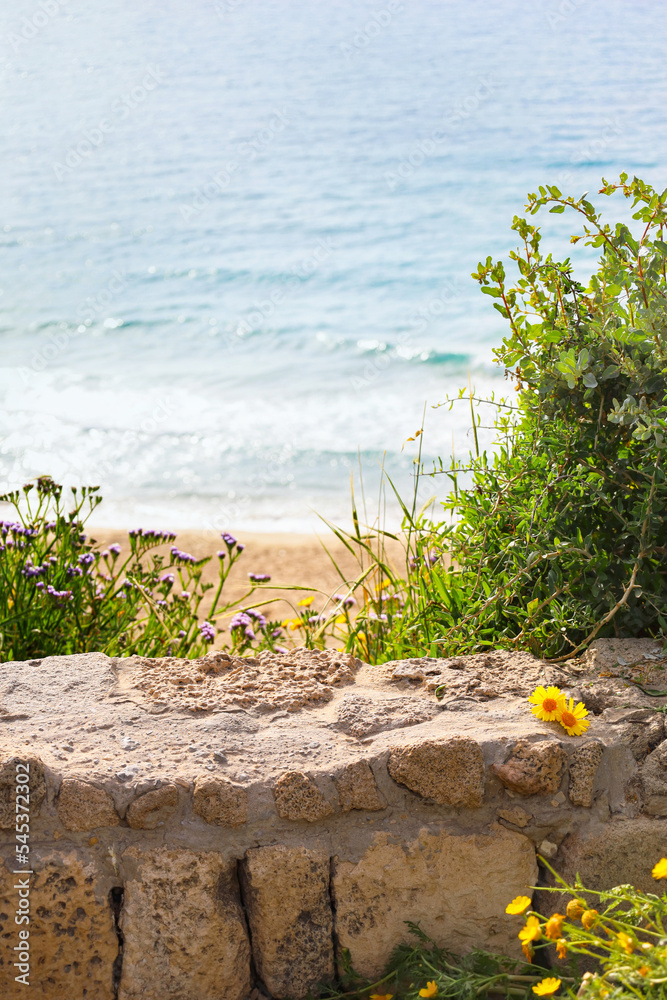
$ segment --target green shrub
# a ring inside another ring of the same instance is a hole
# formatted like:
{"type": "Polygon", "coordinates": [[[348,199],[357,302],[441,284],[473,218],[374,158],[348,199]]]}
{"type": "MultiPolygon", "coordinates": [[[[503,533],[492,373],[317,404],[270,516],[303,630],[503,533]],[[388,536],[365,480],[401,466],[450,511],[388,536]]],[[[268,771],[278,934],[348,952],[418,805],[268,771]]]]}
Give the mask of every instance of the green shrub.
{"type": "MultiPolygon", "coordinates": [[[[513,400],[494,401],[495,446],[491,455],[479,450],[480,409],[472,410],[475,447],[468,460],[433,470],[448,477],[454,489],[443,504],[448,520],[440,523],[404,506],[409,561],[404,571],[391,570],[358,530],[347,542],[376,566],[365,570],[366,578],[385,574],[391,583],[379,623],[377,595],[371,595],[375,619],[362,615],[348,634],[347,647],[385,660],[397,655],[461,653],[492,647],[525,648],[552,658],[573,656],[596,636],[654,636],[667,631],[667,489],[664,470],[667,440],[667,241],[667,191],[660,195],[644,182],[622,175],[618,185],[603,181],[602,194],[622,193],[632,204],[637,234],[622,222],[611,228],[588,200],[565,197],[553,186],[528,197],[529,216],[550,205],[550,212],[572,211],[582,217],[583,231],[570,239],[601,250],[599,265],[585,287],[574,278],[571,260],[557,261],[541,250],[541,233],[527,218],[515,216],[512,227],[521,244],[511,255],[518,273],[512,284],[502,263],[488,258],[473,275],[511,328],[495,355],[518,389],[513,400]]],[[[460,393],[473,408],[473,391],[460,393]]]]}

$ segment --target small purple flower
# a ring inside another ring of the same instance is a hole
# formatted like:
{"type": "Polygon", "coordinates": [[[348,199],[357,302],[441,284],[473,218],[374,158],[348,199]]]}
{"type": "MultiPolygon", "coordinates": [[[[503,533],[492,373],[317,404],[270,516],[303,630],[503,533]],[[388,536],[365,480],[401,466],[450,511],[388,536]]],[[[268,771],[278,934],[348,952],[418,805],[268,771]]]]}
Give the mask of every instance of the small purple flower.
{"type": "Polygon", "coordinates": [[[39,581],[35,583],[35,585],[36,589],[41,590],[45,589],[45,585],[43,581],[39,581]]]}
{"type": "Polygon", "coordinates": [[[283,631],[281,627],[277,627],[279,628],[274,629],[271,634],[273,639],[275,639],[281,636],[282,632],[283,631]]]}
{"type": "Polygon", "coordinates": [[[66,568],[66,575],[71,578],[77,576],[83,576],[83,571],[81,567],[68,564],[66,568]]]}
{"type": "Polygon", "coordinates": [[[214,642],[216,633],[215,628],[212,624],[205,620],[199,627],[202,639],[208,643],[214,642]]]}
{"type": "Polygon", "coordinates": [[[70,590],[59,591],[49,584],[46,588],[46,593],[55,600],[57,604],[61,604],[65,601],[71,600],[73,595],[70,590]]]}
{"type": "Polygon", "coordinates": [[[247,627],[244,632],[245,637],[249,640],[253,642],[257,638],[255,633],[251,627],[247,627]]]}
{"type": "Polygon", "coordinates": [[[168,607],[168,602],[164,600],[157,600],[155,605],[162,607],[168,607]]]}
{"type": "Polygon", "coordinates": [[[44,527],[46,531],[54,530],[57,526],[57,521],[51,521],[53,522],[49,522],[45,523],[44,527]]]}
{"type": "Polygon", "coordinates": [[[172,558],[181,562],[192,563],[197,562],[196,557],[180,550],[175,546],[170,549],[172,558]]]}
{"type": "Polygon", "coordinates": [[[271,576],[267,574],[249,573],[248,575],[250,580],[255,583],[262,583],[267,582],[271,580],[271,576]]]}
{"type": "Polygon", "coordinates": [[[95,555],[91,552],[87,552],[82,554],[78,558],[78,562],[84,566],[88,566],[92,565],[95,561],[95,555]]]}
{"type": "Polygon", "coordinates": [[[282,654],[288,654],[289,651],[286,648],[277,646],[275,648],[275,652],[282,654]]]}
{"type": "Polygon", "coordinates": [[[109,547],[109,552],[116,556],[120,554],[121,550],[121,546],[117,543],[112,543],[109,547]]]}
{"type": "Polygon", "coordinates": [[[340,594],[335,594],[332,599],[337,602],[342,602],[342,608],[349,608],[356,604],[356,601],[354,597],[350,596],[345,597],[344,595],[340,594]]]}
{"type": "Polygon", "coordinates": [[[236,543],[236,539],[230,533],[226,532],[221,532],[221,538],[226,545],[231,549],[236,543]]]}
{"type": "Polygon", "coordinates": [[[191,596],[189,592],[185,591],[183,591],[180,596],[182,600],[189,600],[190,596],[191,596]]]}
{"type": "Polygon", "coordinates": [[[175,576],[171,573],[166,573],[161,578],[161,582],[164,583],[173,584],[175,581],[175,576]]]}
{"type": "Polygon", "coordinates": [[[177,636],[178,638],[182,638],[186,636],[186,634],[187,634],[185,630],[180,630],[177,634],[177,636]]]}
{"type": "Polygon", "coordinates": [[[240,552],[244,551],[245,547],[245,545],[241,543],[237,543],[237,551],[240,552]]]}
{"type": "Polygon", "coordinates": [[[217,552],[217,557],[221,560],[222,560],[226,557],[226,553],[221,550],[217,552]]]}

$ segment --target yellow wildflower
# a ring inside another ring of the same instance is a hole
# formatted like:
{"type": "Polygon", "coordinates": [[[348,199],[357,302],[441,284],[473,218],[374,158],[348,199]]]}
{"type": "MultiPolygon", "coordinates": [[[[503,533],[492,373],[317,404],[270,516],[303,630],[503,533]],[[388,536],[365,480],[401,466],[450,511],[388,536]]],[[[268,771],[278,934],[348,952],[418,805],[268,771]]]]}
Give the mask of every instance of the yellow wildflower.
{"type": "Polygon", "coordinates": [[[567,954],[567,943],[565,939],[561,938],[557,941],[556,946],[557,954],[559,959],[564,959],[567,954]]]}
{"type": "Polygon", "coordinates": [[[564,915],[555,912],[550,919],[546,923],[544,931],[546,937],[552,940],[556,940],[561,936],[562,930],[562,925],[565,919],[564,915]]]}
{"type": "Polygon", "coordinates": [[[531,899],[526,896],[516,896],[507,906],[505,912],[508,914],[519,914],[525,911],[531,905],[531,899]]]}
{"type": "Polygon", "coordinates": [[[282,627],[286,629],[289,628],[293,631],[298,628],[302,627],[303,623],[300,619],[285,619],[281,624],[282,627]]]}
{"type": "Polygon", "coordinates": [[[632,937],[626,933],[621,931],[617,934],[616,939],[621,948],[629,955],[634,951],[635,943],[632,937]]]}
{"type": "Polygon", "coordinates": [[[300,600],[297,606],[308,607],[312,604],[314,600],[314,596],[311,595],[300,600]]]}
{"type": "Polygon", "coordinates": [[[526,959],[530,963],[532,963],[532,958],[534,954],[534,950],[529,943],[524,942],[521,946],[523,952],[526,959]]]}
{"type": "Polygon", "coordinates": [[[539,996],[549,996],[557,991],[561,985],[561,981],[559,978],[551,977],[547,977],[539,983],[532,987],[532,991],[539,996]]]}
{"type": "Polygon", "coordinates": [[[558,720],[570,736],[582,735],[587,729],[591,722],[587,718],[588,712],[583,703],[579,702],[575,707],[573,698],[569,699],[569,708],[566,701],[557,716],[558,720]]]}
{"type": "Polygon", "coordinates": [[[579,899],[573,899],[568,902],[566,909],[567,917],[572,920],[575,920],[579,918],[586,908],[584,904],[579,899]]]}
{"type": "Polygon", "coordinates": [[[436,996],[438,992],[438,988],[435,981],[428,981],[426,988],[420,989],[419,993],[420,997],[429,998],[436,996]]]}
{"type": "Polygon", "coordinates": [[[653,867],[652,871],[652,875],[654,879],[667,878],[667,858],[661,858],[659,862],[653,867]]]}
{"type": "Polygon", "coordinates": [[[581,918],[581,922],[584,928],[588,930],[595,924],[599,915],[597,910],[593,909],[588,909],[582,914],[581,918]]]}
{"type": "Polygon", "coordinates": [[[545,721],[552,721],[557,719],[559,711],[565,707],[565,699],[559,688],[555,686],[551,686],[546,689],[542,686],[538,686],[528,700],[534,706],[530,711],[539,719],[545,721]]]}
{"type": "Polygon", "coordinates": [[[644,977],[647,976],[650,970],[648,966],[644,965],[642,965],[638,970],[639,974],[644,977]]]}
{"type": "Polygon", "coordinates": [[[392,1000],[393,996],[392,994],[371,994],[369,1000],[392,1000]]]}
{"type": "Polygon", "coordinates": [[[541,932],[539,920],[536,916],[531,915],[527,919],[526,924],[519,933],[518,936],[522,942],[527,943],[537,940],[541,937],[541,932]]]}

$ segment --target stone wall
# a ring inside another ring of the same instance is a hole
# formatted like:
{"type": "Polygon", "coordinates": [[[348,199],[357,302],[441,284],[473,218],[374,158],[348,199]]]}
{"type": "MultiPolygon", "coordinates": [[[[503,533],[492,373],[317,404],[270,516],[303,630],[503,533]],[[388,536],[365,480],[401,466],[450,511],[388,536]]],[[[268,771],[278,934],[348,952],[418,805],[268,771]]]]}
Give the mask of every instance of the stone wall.
{"type": "MultiPolygon", "coordinates": [[[[379,975],[394,946],[410,937],[406,921],[416,921],[435,941],[461,954],[475,945],[518,956],[517,921],[503,913],[508,900],[546,883],[539,853],[567,876],[577,871],[595,888],[630,881],[649,889],[651,864],[667,853],[667,742],[660,699],[647,696],[632,682],[640,676],[648,687],[664,664],[655,642],[619,645],[601,642],[582,661],[553,667],[524,654],[493,653],[453,660],[423,659],[372,667],[331,652],[236,661],[219,654],[196,661],[113,661],[97,653],[0,666],[0,993],[5,1000],[25,995],[16,980],[18,886],[29,880],[31,995],[67,1000],[237,1000],[264,995],[298,1000],[334,978],[344,948],[362,975],[379,975]],[[596,709],[587,735],[571,739],[557,724],[539,722],[528,711],[525,694],[538,683],[558,683],[596,709]],[[17,762],[30,763],[30,875],[16,874],[15,789],[17,762]]],[[[541,892],[540,903],[551,907],[554,896],[541,892]]]]}

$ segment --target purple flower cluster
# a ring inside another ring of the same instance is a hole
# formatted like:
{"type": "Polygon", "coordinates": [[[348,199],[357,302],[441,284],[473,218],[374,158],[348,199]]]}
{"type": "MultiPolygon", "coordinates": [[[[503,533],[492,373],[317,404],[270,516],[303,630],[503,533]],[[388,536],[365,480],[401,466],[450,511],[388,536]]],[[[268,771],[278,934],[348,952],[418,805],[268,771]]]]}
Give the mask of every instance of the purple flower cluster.
{"type": "Polygon", "coordinates": [[[251,582],[258,583],[262,583],[267,582],[271,580],[271,576],[267,574],[249,573],[248,575],[251,582]]]}
{"type": "Polygon", "coordinates": [[[33,565],[32,560],[28,558],[25,566],[22,571],[23,576],[29,579],[32,578],[38,577],[45,574],[50,567],[48,560],[42,565],[33,565]]]}
{"type": "Polygon", "coordinates": [[[121,546],[117,543],[112,543],[109,547],[109,552],[116,556],[120,555],[121,550],[121,546]]]}
{"type": "Polygon", "coordinates": [[[342,608],[350,608],[356,604],[356,601],[354,597],[350,596],[345,597],[344,595],[340,594],[335,594],[332,599],[337,602],[342,602],[342,608]]]}
{"type": "Polygon", "coordinates": [[[170,550],[172,558],[181,562],[190,563],[192,564],[196,562],[196,557],[180,550],[175,545],[170,550]]]}
{"type": "Polygon", "coordinates": [[[170,573],[166,573],[160,578],[160,582],[164,584],[165,583],[171,585],[175,582],[175,578],[174,574],[170,573]]]}
{"type": "Polygon", "coordinates": [[[205,620],[199,627],[202,639],[208,643],[214,642],[216,633],[215,628],[212,624],[205,620]]]}
{"type": "MultiPolygon", "coordinates": [[[[130,538],[142,538],[159,543],[164,542],[173,542],[177,537],[175,533],[169,532],[162,532],[154,530],[150,530],[144,531],[142,528],[130,530],[128,534],[130,538]]],[[[110,547],[113,551],[112,546],[110,547]]]]}
{"type": "MultiPolygon", "coordinates": [[[[245,547],[242,543],[237,542],[236,538],[228,532],[221,532],[221,538],[227,547],[230,552],[236,546],[238,552],[242,552],[245,547]]],[[[219,552],[217,556],[221,557],[219,552]]]]}
{"type": "MultiPolygon", "coordinates": [[[[427,568],[436,564],[442,554],[434,550],[429,550],[423,554],[421,560],[427,568]]],[[[416,570],[420,564],[420,560],[414,557],[412,557],[409,564],[411,570],[416,570]]]]}
{"type": "Polygon", "coordinates": [[[262,630],[266,627],[266,618],[259,612],[254,609],[248,609],[237,613],[232,619],[230,623],[230,632],[239,629],[244,629],[244,637],[252,641],[256,639],[255,627],[262,630]]]}
{"type": "Polygon", "coordinates": [[[72,599],[72,591],[68,590],[58,591],[50,584],[46,586],[46,592],[59,606],[72,599]]]}
{"type": "Polygon", "coordinates": [[[82,554],[78,558],[78,562],[83,566],[88,567],[92,565],[95,561],[95,555],[91,552],[87,552],[82,554]]]}
{"type": "Polygon", "coordinates": [[[66,573],[68,577],[82,576],[83,572],[82,567],[68,564],[66,568],[66,573]]]}

